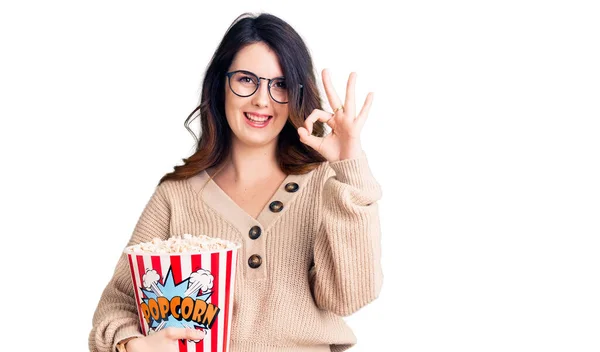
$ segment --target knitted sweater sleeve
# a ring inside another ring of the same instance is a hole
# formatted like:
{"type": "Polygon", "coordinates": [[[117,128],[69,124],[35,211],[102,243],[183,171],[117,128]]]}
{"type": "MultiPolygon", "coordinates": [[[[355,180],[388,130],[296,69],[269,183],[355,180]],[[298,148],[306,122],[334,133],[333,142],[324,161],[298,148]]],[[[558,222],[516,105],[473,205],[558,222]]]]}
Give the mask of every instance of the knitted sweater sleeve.
{"type": "MultiPolygon", "coordinates": [[[[91,352],[104,352],[115,351],[116,343],[129,337],[141,336],[138,316],[129,266],[126,255],[122,254],[117,264],[112,278],[104,290],[102,294],[94,315],[92,323],[92,329],[89,336],[89,348],[91,352]]],[[[158,186],[151,197],[136,224],[128,245],[149,241],[156,237],[167,239],[169,232],[170,208],[162,189],[158,186]]]]}
{"type": "Polygon", "coordinates": [[[346,316],[352,314],[379,296],[382,283],[380,229],[377,201],[381,198],[381,189],[371,173],[364,153],[361,157],[330,163],[331,172],[325,182],[323,190],[321,225],[315,239],[314,252],[314,265],[311,269],[310,275],[314,298],[318,307],[342,316],[346,316]]]}

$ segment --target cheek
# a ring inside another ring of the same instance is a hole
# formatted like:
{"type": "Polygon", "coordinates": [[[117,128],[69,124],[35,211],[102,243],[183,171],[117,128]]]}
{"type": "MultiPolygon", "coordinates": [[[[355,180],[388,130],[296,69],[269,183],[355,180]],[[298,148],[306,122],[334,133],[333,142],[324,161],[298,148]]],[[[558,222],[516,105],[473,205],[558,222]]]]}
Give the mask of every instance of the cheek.
{"type": "Polygon", "coordinates": [[[288,109],[281,109],[276,111],[277,117],[277,126],[279,126],[279,128],[283,128],[289,118],[288,111],[288,109]]]}
{"type": "Polygon", "coordinates": [[[275,114],[276,112],[277,117],[287,119],[287,118],[289,115],[289,110],[287,106],[282,106],[275,109],[275,114]]]}
{"type": "Polygon", "coordinates": [[[229,93],[228,92],[225,96],[225,112],[227,116],[228,119],[233,118],[236,113],[240,110],[240,103],[237,98],[236,96],[230,96],[233,94],[229,93]]]}

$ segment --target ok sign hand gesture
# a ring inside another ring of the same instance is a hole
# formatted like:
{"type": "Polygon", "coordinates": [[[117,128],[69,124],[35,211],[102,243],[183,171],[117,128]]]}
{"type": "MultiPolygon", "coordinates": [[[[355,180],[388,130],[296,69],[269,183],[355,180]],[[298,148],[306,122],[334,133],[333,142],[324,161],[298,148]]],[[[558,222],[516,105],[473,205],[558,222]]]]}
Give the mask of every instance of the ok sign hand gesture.
{"type": "Polygon", "coordinates": [[[330,106],[335,110],[331,113],[316,108],[305,120],[304,126],[298,128],[298,133],[301,141],[318,152],[330,162],[355,158],[361,155],[362,151],[360,140],[360,132],[368,116],[373,98],[373,94],[371,91],[367,96],[365,102],[359,114],[355,116],[355,93],[356,73],[352,72],[349,77],[347,85],[345,100],[343,105],[334,89],[329,72],[326,69],[322,71],[322,77],[325,90],[330,106]],[[323,122],[331,127],[332,132],[324,137],[312,136],[313,124],[318,120],[323,122]]]}

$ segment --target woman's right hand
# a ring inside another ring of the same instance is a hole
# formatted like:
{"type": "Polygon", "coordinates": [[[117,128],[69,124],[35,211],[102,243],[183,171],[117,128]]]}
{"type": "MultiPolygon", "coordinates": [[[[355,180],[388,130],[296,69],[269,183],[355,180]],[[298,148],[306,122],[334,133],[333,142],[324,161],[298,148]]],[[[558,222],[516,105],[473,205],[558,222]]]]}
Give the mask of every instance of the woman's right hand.
{"type": "Polygon", "coordinates": [[[191,340],[202,340],[205,336],[204,330],[181,328],[174,328],[170,327],[155,333],[148,336],[133,339],[127,342],[126,349],[129,352],[150,352],[154,351],[161,352],[179,352],[178,344],[180,339],[191,340]]]}

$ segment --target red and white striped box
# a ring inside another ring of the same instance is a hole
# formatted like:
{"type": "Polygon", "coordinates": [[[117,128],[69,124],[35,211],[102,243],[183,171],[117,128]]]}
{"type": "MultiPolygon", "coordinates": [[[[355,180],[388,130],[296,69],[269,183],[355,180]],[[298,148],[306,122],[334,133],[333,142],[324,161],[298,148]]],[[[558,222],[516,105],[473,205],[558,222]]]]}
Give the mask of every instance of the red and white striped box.
{"type": "Polygon", "coordinates": [[[199,341],[179,340],[179,352],[229,352],[236,265],[239,246],[232,249],[193,253],[145,253],[125,251],[128,257],[142,332],[147,335],[168,327],[203,329],[206,333],[205,338],[199,341]]]}

